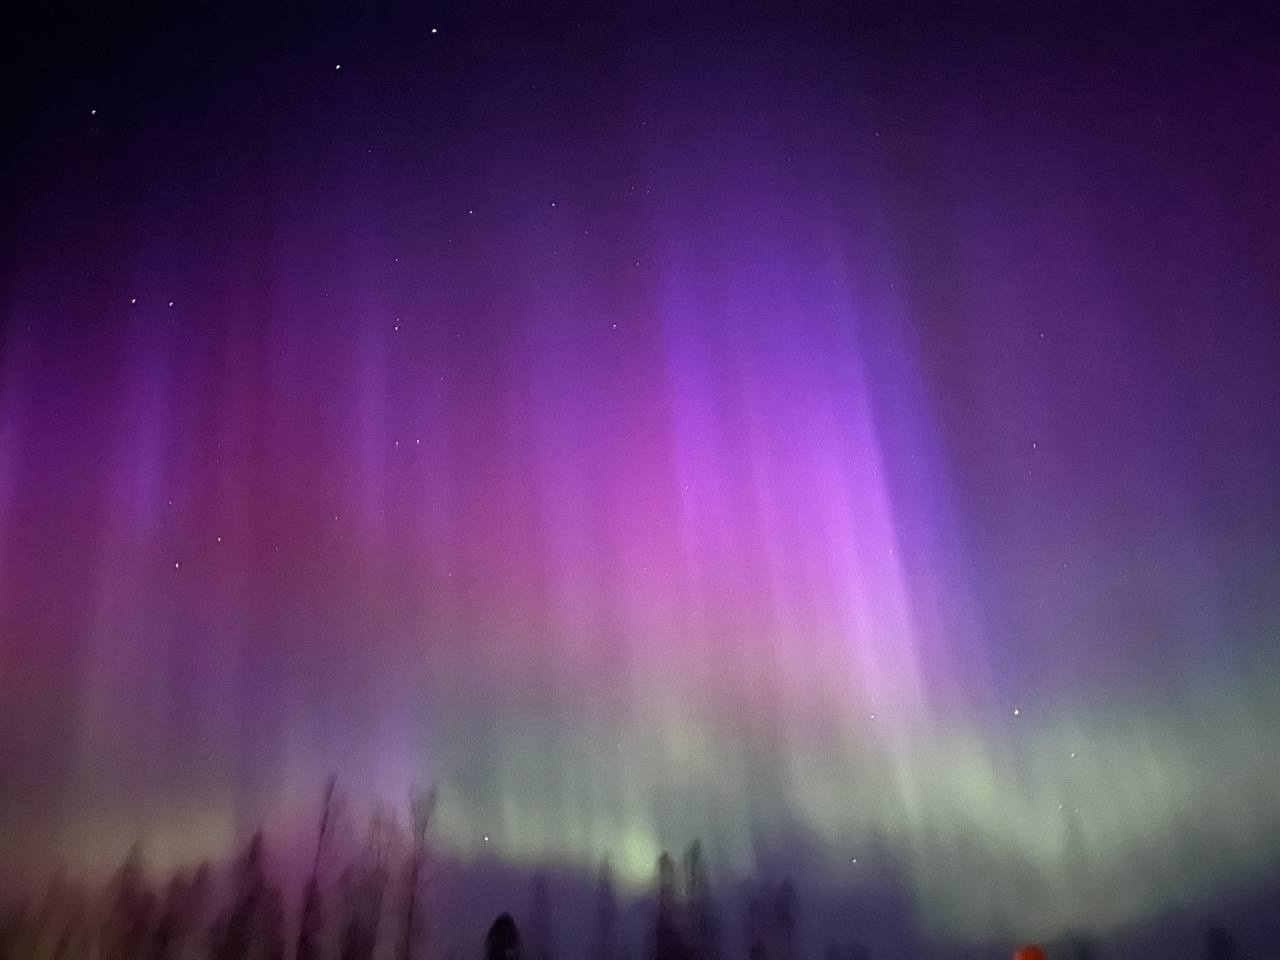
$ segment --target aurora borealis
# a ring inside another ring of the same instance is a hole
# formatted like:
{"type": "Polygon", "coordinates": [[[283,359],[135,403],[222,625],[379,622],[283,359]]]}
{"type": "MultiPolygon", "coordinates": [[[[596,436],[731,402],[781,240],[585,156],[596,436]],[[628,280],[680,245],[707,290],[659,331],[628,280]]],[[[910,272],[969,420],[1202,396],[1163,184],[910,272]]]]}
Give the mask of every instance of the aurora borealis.
{"type": "Polygon", "coordinates": [[[624,14],[592,8],[502,12],[456,5],[391,14],[160,13],[31,27],[42,46],[8,62],[17,74],[0,307],[0,862],[26,872],[56,856],[87,870],[110,869],[139,835],[160,865],[226,855],[261,823],[280,837],[305,836],[320,787],[330,770],[365,801],[440,784],[439,841],[456,858],[593,868],[607,851],[625,883],[648,883],[656,856],[700,836],[716,869],[738,877],[799,848],[835,883],[872,887],[883,870],[904,878],[921,926],[961,940],[1006,931],[1108,930],[1249,886],[1280,863],[1280,432],[1278,43],[1243,14],[1166,11],[1020,15],[874,13],[624,14]]]}

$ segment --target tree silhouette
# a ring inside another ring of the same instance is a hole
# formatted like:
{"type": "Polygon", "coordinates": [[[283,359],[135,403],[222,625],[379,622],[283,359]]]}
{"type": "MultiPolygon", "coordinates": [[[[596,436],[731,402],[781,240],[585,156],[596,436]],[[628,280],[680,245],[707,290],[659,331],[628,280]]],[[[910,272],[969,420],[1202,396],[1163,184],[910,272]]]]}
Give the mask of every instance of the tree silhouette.
{"type": "Polygon", "coordinates": [[[1070,952],[1071,960],[1093,960],[1097,955],[1097,946],[1093,938],[1083,934],[1073,934],[1068,941],[1068,948],[1070,952]]]}
{"type": "Polygon", "coordinates": [[[102,960],[134,960],[145,955],[154,909],[155,897],[146,885],[143,873],[140,850],[135,845],[113,880],[109,894],[110,905],[102,933],[102,960]]]}
{"type": "MultiPolygon", "coordinates": [[[[786,879],[775,889],[769,883],[761,883],[746,894],[746,927],[745,936],[749,960],[793,960],[797,952],[797,931],[798,899],[792,880],[786,879]]],[[[827,947],[833,947],[840,954],[839,944],[829,943],[827,947]]]]}
{"type": "Polygon", "coordinates": [[[720,960],[718,925],[711,890],[710,881],[700,842],[696,839],[688,847],[684,856],[685,890],[685,909],[687,933],[687,941],[691,955],[698,960],[720,960]]]}
{"type": "Polygon", "coordinates": [[[752,887],[745,892],[745,925],[744,938],[747,948],[747,960],[766,960],[767,948],[771,925],[766,903],[765,890],[761,887],[752,887]]]}
{"type": "Polygon", "coordinates": [[[594,926],[590,960],[617,960],[617,932],[618,910],[612,870],[609,860],[606,858],[601,865],[597,880],[593,920],[594,926]]]}
{"type": "Polygon", "coordinates": [[[350,866],[344,870],[339,883],[344,912],[344,919],[339,950],[340,960],[369,960],[373,953],[376,937],[376,920],[369,904],[372,891],[370,882],[365,872],[350,866]]]}
{"type": "Polygon", "coordinates": [[[796,891],[791,879],[787,877],[780,886],[774,903],[773,918],[778,944],[778,960],[793,960],[795,954],[798,905],[796,891]]]}
{"type": "Polygon", "coordinates": [[[654,960],[687,960],[685,947],[681,934],[675,869],[671,856],[663,851],[658,861],[656,918],[654,926],[652,953],[654,960]]]}
{"type": "Polygon", "coordinates": [[[180,954],[181,946],[186,932],[189,891],[189,885],[185,877],[178,875],[170,879],[163,907],[154,934],[151,953],[152,960],[175,960],[180,954]]]}
{"type": "Polygon", "coordinates": [[[196,950],[204,947],[210,919],[211,899],[213,886],[211,865],[206,861],[199,864],[188,888],[185,912],[186,918],[186,927],[179,948],[179,955],[183,960],[194,955],[196,950]]]}
{"type": "Polygon", "coordinates": [[[277,886],[268,886],[264,895],[261,929],[261,945],[259,956],[266,960],[284,960],[285,947],[283,895],[277,886]]]}
{"type": "Polygon", "coordinates": [[[424,948],[427,927],[425,912],[425,897],[423,888],[426,878],[427,856],[427,835],[434,816],[437,799],[435,787],[423,793],[411,794],[409,803],[412,833],[412,846],[406,871],[406,884],[403,928],[397,954],[398,960],[414,960],[424,948]]]}
{"type": "Polygon", "coordinates": [[[346,915],[340,952],[341,960],[371,960],[376,948],[391,861],[398,847],[397,829],[394,817],[380,805],[371,818],[365,850],[360,863],[344,873],[344,887],[346,915]]]}
{"type": "Polygon", "coordinates": [[[485,960],[519,960],[521,951],[521,938],[513,918],[507,913],[502,913],[491,925],[485,939],[485,960]]]}
{"type": "Polygon", "coordinates": [[[337,797],[336,792],[337,780],[336,775],[331,775],[327,781],[323,796],[311,873],[305,885],[295,952],[296,960],[318,960],[325,921],[323,897],[319,874],[321,864],[331,840],[336,814],[337,797]]]}
{"type": "Polygon", "coordinates": [[[299,931],[295,951],[296,960],[318,960],[321,953],[321,942],[324,926],[324,907],[318,877],[312,873],[305,886],[299,921],[299,931]]]}
{"type": "Polygon", "coordinates": [[[269,883],[265,871],[265,852],[262,834],[258,832],[252,838],[244,856],[236,868],[230,904],[214,930],[210,954],[211,960],[268,960],[283,949],[277,942],[282,936],[279,914],[280,891],[269,883]]]}
{"type": "MultiPolygon", "coordinates": [[[[15,958],[38,957],[65,958],[87,955],[98,943],[87,896],[81,888],[60,875],[50,884],[40,906],[28,927],[22,940],[12,947],[15,958]]],[[[113,950],[119,945],[112,943],[113,950]]]]}

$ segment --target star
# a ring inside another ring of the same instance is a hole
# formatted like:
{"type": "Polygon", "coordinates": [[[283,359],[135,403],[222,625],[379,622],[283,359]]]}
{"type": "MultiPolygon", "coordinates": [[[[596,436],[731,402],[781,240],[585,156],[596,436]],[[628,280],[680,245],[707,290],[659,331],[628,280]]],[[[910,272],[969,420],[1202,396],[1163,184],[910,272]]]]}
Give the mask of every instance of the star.
{"type": "Polygon", "coordinates": [[[175,304],[175,302],[173,301],[169,301],[168,303],[168,307],[172,308],[175,304]]]}
{"type": "Polygon", "coordinates": [[[132,304],[136,304],[137,302],[137,298],[131,298],[130,303],[132,304]]]}
{"type": "Polygon", "coordinates": [[[338,63],[334,66],[335,71],[341,70],[341,66],[343,66],[339,63],[338,63]]]}
{"type": "Polygon", "coordinates": [[[97,111],[96,108],[89,110],[91,116],[96,116],[97,111]]]}
{"type": "Polygon", "coordinates": [[[483,842],[488,843],[490,839],[488,835],[484,835],[482,838],[483,842]]]}
{"type": "Polygon", "coordinates": [[[1020,715],[1020,708],[1016,707],[1014,707],[1012,712],[1015,717],[1021,716],[1020,715]]]}
{"type": "Polygon", "coordinates": [[[438,28],[434,27],[432,27],[431,29],[430,27],[430,32],[433,36],[434,35],[438,33],[438,28]]]}
{"type": "Polygon", "coordinates": [[[173,565],[173,566],[175,570],[179,570],[181,568],[181,564],[180,561],[175,561],[173,565]]]}

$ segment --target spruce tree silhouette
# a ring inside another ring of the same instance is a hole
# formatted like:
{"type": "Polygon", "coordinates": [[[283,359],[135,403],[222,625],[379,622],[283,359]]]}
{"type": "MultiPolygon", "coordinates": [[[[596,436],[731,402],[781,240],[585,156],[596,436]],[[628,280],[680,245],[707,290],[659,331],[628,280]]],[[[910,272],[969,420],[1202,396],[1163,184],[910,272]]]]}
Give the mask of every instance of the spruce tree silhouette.
{"type": "Polygon", "coordinates": [[[139,848],[135,846],[130,852],[112,883],[111,905],[102,933],[102,952],[104,960],[134,960],[145,955],[152,921],[155,899],[145,882],[139,848]]]}
{"type": "Polygon", "coordinates": [[[611,865],[607,857],[602,863],[597,879],[593,920],[594,926],[591,949],[592,953],[589,960],[617,960],[617,931],[618,909],[611,865]]]}
{"type": "Polygon", "coordinates": [[[521,948],[521,938],[517,927],[512,917],[506,912],[497,917],[490,927],[485,939],[485,960],[520,960],[521,948]]]}
{"type": "Polygon", "coordinates": [[[685,886],[685,910],[689,953],[697,960],[720,960],[718,921],[712,895],[709,875],[703,855],[700,841],[694,840],[687,849],[684,858],[685,886]]]}
{"type": "MultiPolygon", "coordinates": [[[[768,883],[755,884],[746,894],[746,921],[745,936],[748,960],[793,960],[797,953],[797,932],[798,898],[792,881],[788,878],[775,889],[768,883]]],[[[840,956],[841,950],[835,942],[827,944],[840,956]]]]}
{"type": "Polygon", "coordinates": [[[185,936],[190,893],[188,881],[179,874],[170,880],[163,907],[154,934],[151,954],[152,960],[175,960],[180,956],[181,946],[185,936]]]}
{"type": "Polygon", "coordinates": [[[188,889],[185,911],[186,917],[186,927],[179,947],[181,957],[185,960],[205,953],[208,945],[208,934],[211,920],[213,885],[213,873],[210,863],[205,861],[198,865],[188,889]]]}
{"type": "Polygon", "coordinates": [[[766,960],[768,952],[767,944],[770,933],[770,921],[764,888],[752,885],[745,894],[745,923],[744,938],[746,945],[747,960],[766,960]]]}
{"type": "Polygon", "coordinates": [[[654,926],[652,952],[653,960],[687,960],[685,947],[681,934],[679,919],[679,905],[677,897],[675,869],[669,853],[663,852],[658,861],[656,918],[654,926]]]}
{"type": "Polygon", "coordinates": [[[1098,952],[1096,942],[1089,936],[1082,934],[1073,934],[1068,941],[1071,960],[1094,960],[1098,952]]]}
{"type": "MultiPolygon", "coordinates": [[[[145,957],[149,960],[181,960],[191,954],[193,945],[200,932],[208,890],[210,869],[208,863],[201,863],[191,879],[181,872],[171,876],[166,887],[166,893],[149,936],[145,957]]],[[[66,958],[86,956],[92,951],[72,944],[63,954],[66,958]]]]}
{"type": "Polygon", "coordinates": [[[778,945],[778,960],[794,960],[796,949],[796,936],[798,905],[798,900],[795,888],[790,878],[786,878],[780,885],[774,905],[774,922],[778,945]]]}
{"type": "Polygon", "coordinates": [[[14,950],[16,957],[48,956],[68,958],[87,955],[94,947],[99,945],[90,919],[92,915],[87,895],[79,886],[59,876],[50,885],[26,940],[14,950]]]}

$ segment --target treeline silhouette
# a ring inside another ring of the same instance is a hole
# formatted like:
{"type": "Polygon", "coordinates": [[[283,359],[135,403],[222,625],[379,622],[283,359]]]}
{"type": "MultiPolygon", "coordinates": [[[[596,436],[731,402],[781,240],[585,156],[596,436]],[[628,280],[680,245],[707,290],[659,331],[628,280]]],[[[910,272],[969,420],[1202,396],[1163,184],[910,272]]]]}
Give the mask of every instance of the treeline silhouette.
{"type": "MultiPolygon", "coordinates": [[[[458,960],[432,941],[437,922],[428,888],[432,867],[429,839],[437,799],[434,789],[410,797],[408,837],[385,807],[376,810],[354,856],[338,870],[330,864],[341,801],[331,777],[323,794],[314,851],[293,921],[287,915],[282,887],[270,877],[263,835],[255,834],[220,883],[209,863],[171,876],[161,891],[150,887],[136,846],[105,888],[95,894],[59,875],[36,902],[13,905],[0,911],[0,960],[413,960],[458,960]]],[[[644,960],[800,960],[798,894],[792,881],[754,883],[744,896],[739,958],[730,956],[701,843],[695,841],[686,848],[679,864],[666,852],[659,857],[643,949],[644,960]]],[[[501,913],[475,948],[487,960],[560,960],[554,940],[553,904],[547,879],[539,873],[533,880],[523,935],[511,913],[501,913]]],[[[631,938],[623,923],[612,871],[606,859],[596,879],[590,937],[563,960],[634,960],[631,938]]],[[[1223,927],[1214,924],[1205,932],[1200,955],[1207,960],[1241,960],[1237,942],[1223,927]]],[[[822,952],[823,960],[871,960],[868,948],[858,941],[828,941],[822,952]]],[[[1095,942],[1076,938],[1051,955],[1078,960],[1095,960],[1100,956],[1095,942]]]]}

